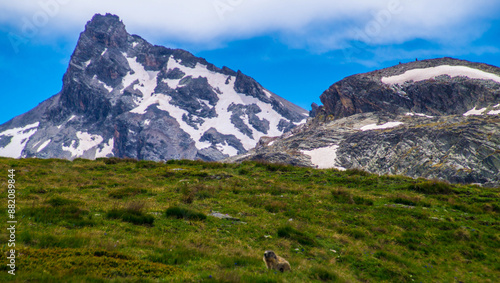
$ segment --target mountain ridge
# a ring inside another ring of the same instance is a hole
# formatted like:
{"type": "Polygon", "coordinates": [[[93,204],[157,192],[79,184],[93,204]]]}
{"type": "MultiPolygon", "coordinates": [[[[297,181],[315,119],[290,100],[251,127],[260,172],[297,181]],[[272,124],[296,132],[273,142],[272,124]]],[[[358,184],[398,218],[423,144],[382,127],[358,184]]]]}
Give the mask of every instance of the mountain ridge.
{"type": "Polygon", "coordinates": [[[309,122],[278,138],[262,139],[255,149],[246,154],[229,158],[228,162],[239,162],[245,160],[262,160],[310,167],[348,169],[359,169],[378,174],[397,174],[417,178],[439,179],[455,183],[476,183],[488,186],[500,186],[500,68],[451,58],[442,58],[403,64],[367,73],[350,76],[334,84],[321,95],[322,106],[313,105],[309,122]]]}
{"type": "Polygon", "coordinates": [[[255,145],[261,136],[281,134],[305,120],[307,111],[287,101],[264,88],[252,78],[225,66],[220,68],[184,50],[168,48],[150,44],[139,36],[128,34],[123,23],[118,16],[97,14],[87,24],[78,41],[63,79],[63,86],[60,92],[26,113],[15,118],[0,126],[0,155],[11,157],[72,158],[123,157],[156,160],[163,160],[184,158],[189,159],[217,160],[239,153],[244,153],[255,145]],[[23,133],[36,128],[31,135],[15,144],[11,143],[15,131],[23,133]],[[37,122],[36,127],[24,128],[37,122]]]}

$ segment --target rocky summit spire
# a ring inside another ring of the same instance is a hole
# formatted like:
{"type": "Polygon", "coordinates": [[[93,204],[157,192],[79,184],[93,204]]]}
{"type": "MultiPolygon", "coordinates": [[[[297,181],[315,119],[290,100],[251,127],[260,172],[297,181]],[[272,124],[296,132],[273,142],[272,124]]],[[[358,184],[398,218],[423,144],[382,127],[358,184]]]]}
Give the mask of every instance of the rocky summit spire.
{"type": "Polygon", "coordinates": [[[82,35],[86,37],[94,44],[102,45],[107,48],[112,47],[125,48],[128,36],[125,26],[118,16],[107,13],[105,16],[99,14],[95,15],[92,20],[88,22],[82,35]]]}
{"type": "Polygon", "coordinates": [[[96,14],[86,25],[85,30],[81,33],[74,52],[72,55],[72,61],[70,67],[81,62],[86,62],[94,57],[101,56],[106,49],[113,48],[125,51],[127,47],[127,43],[129,36],[122,21],[120,20],[118,16],[109,14],[104,15],[96,14]]]}
{"type": "Polygon", "coordinates": [[[130,71],[127,61],[122,54],[126,52],[129,46],[129,41],[132,37],[128,34],[123,23],[118,16],[109,14],[103,15],[97,14],[86,24],[85,31],[81,33],[78,42],[63,80],[63,88],[61,94],[61,111],[63,118],[73,113],[85,114],[92,120],[97,121],[106,117],[111,110],[112,106],[108,97],[105,96],[107,86],[116,87],[120,85],[124,76],[130,71]]]}

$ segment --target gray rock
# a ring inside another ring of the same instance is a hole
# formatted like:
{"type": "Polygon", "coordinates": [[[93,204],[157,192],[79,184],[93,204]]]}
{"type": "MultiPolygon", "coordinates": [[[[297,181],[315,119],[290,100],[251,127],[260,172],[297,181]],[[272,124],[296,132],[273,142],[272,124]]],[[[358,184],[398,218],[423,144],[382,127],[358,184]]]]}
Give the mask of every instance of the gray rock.
{"type": "Polygon", "coordinates": [[[219,212],[213,211],[215,212],[210,213],[209,216],[216,217],[216,218],[228,220],[233,221],[240,221],[240,219],[236,218],[233,217],[227,214],[223,214],[219,212]]]}

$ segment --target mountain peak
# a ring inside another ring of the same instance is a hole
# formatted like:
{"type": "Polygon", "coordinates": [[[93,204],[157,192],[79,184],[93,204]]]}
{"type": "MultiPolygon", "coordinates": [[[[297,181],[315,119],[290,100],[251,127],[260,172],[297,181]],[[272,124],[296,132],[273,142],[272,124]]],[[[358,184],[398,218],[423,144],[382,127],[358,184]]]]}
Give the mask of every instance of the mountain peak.
{"type": "Polygon", "coordinates": [[[87,22],[87,24],[86,28],[88,28],[90,24],[91,25],[103,25],[101,24],[113,25],[118,24],[123,25],[123,23],[118,16],[110,13],[106,13],[105,15],[99,14],[95,14],[90,21],[87,22]]]}
{"type": "Polygon", "coordinates": [[[107,13],[106,15],[97,14],[88,22],[82,35],[84,35],[93,41],[99,44],[103,44],[105,47],[123,47],[126,45],[128,34],[123,23],[118,16],[107,13]]]}
{"type": "Polygon", "coordinates": [[[9,153],[10,157],[73,158],[125,157],[152,160],[187,159],[219,160],[226,157],[245,152],[255,146],[262,136],[278,136],[306,120],[305,110],[268,91],[253,79],[226,67],[221,69],[203,59],[184,50],[155,46],[138,36],[128,34],[123,23],[118,16],[97,14],[87,24],[79,39],[63,79],[63,88],[59,94],[7,125],[0,125],[0,157],[15,148],[15,153],[9,153]]]}

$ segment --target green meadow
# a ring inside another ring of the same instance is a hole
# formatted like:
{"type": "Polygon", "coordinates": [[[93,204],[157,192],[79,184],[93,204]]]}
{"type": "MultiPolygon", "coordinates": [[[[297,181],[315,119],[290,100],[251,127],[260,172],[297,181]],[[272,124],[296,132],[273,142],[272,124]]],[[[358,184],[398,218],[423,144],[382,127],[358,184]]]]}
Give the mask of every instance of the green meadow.
{"type": "Polygon", "coordinates": [[[356,170],[320,170],[256,162],[229,164],[188,161],[172,161],[161,163],[123,159],[73,160],[8,159],[0,158],[1,200],[0,222],[4,227],[0,235],[3,259],[0,269],[0,281],[5,282],[498,282],[500,275],[500,189],[466,185],[453,185],[442,182],[396,176],[379,176],[356,170]],[[8,203],[8,169],[15,169],[16,201],[16,228],[15,235],[16,265],[15,276],[8,273],[8,203]],[[262,258],[265,250],[272,250],[290,262],[292,272],[282,273],[266,269],[262,258]],[[217,212],[228,218],[220,218],[212,215],[217,212]]]}

